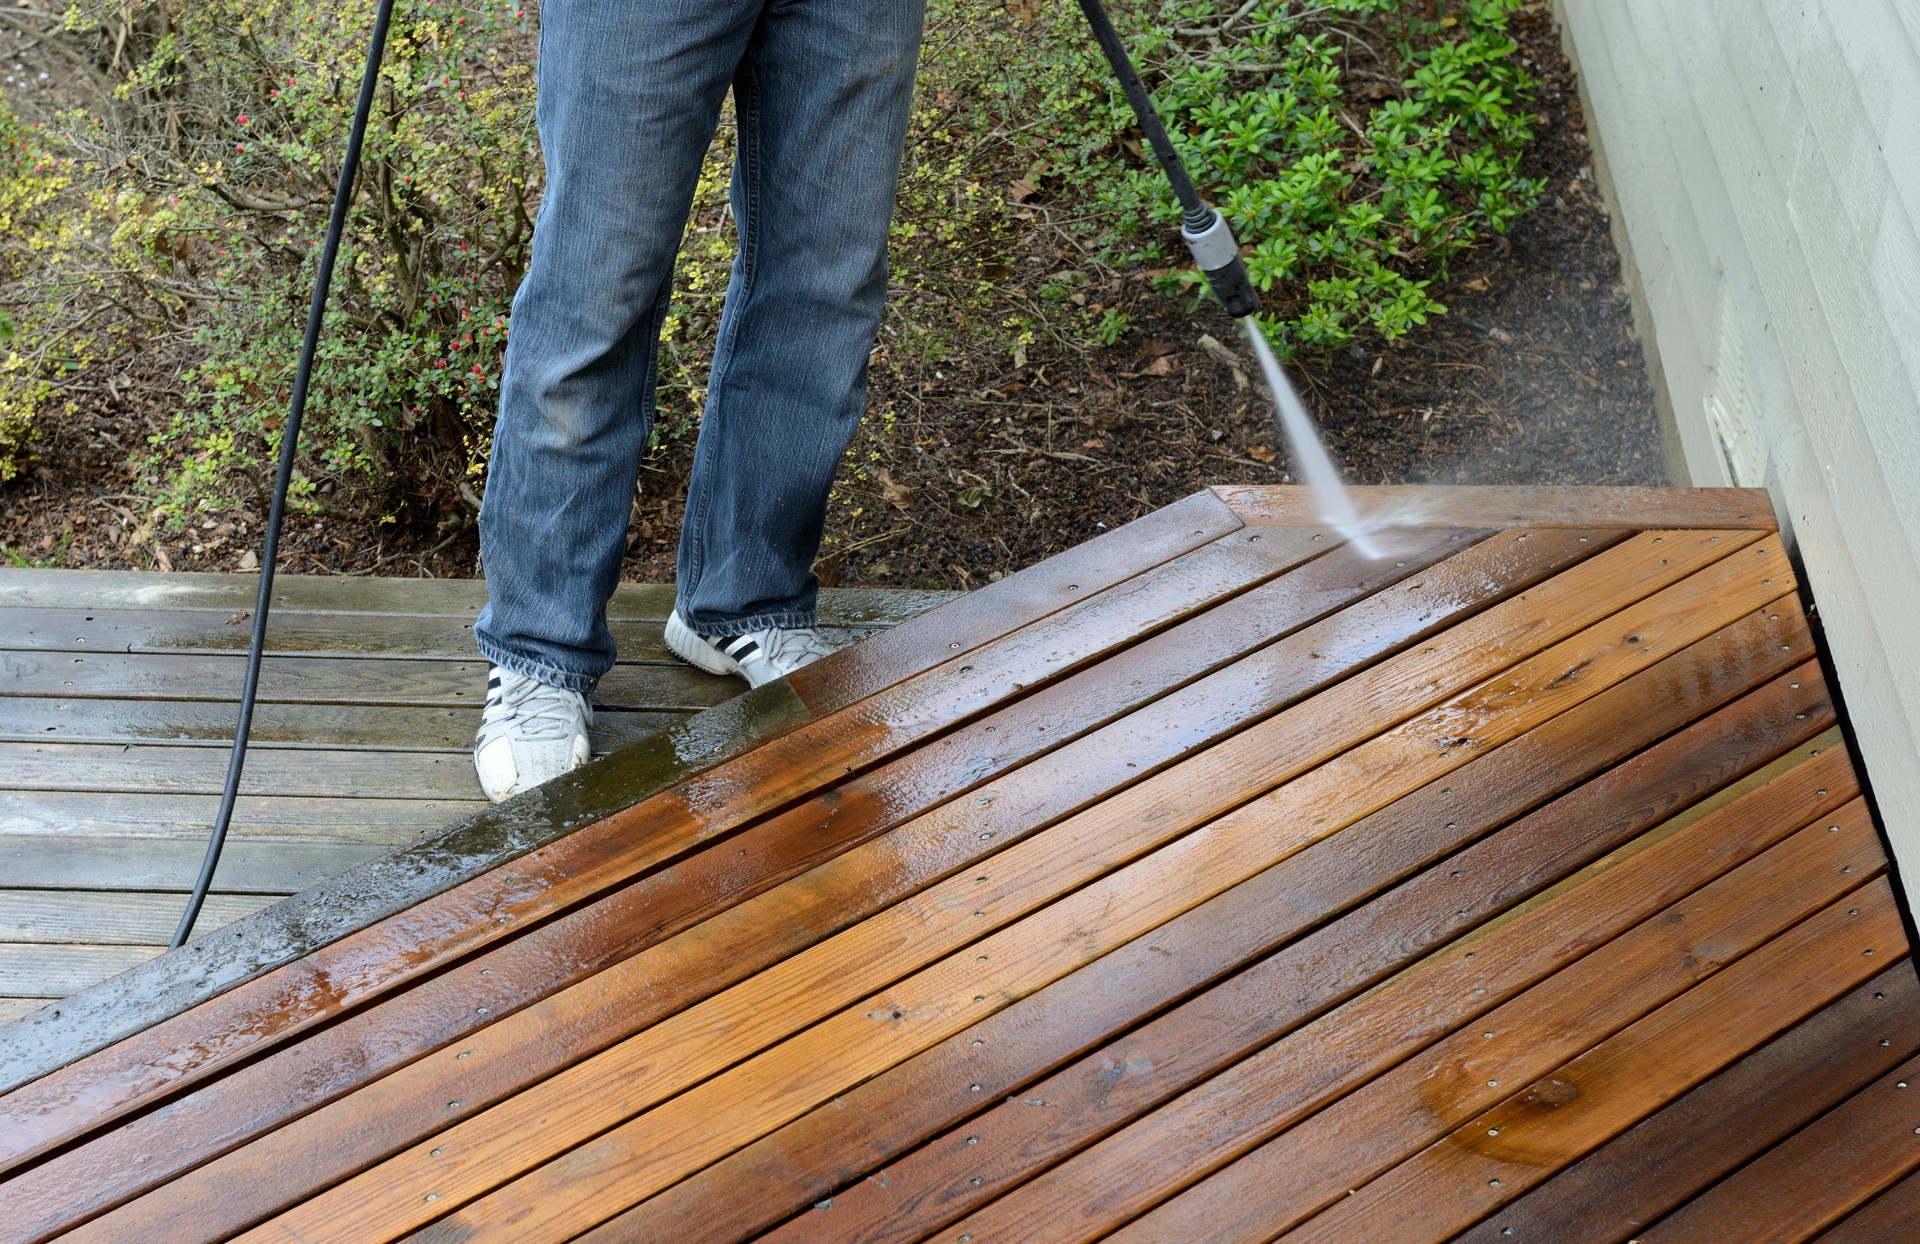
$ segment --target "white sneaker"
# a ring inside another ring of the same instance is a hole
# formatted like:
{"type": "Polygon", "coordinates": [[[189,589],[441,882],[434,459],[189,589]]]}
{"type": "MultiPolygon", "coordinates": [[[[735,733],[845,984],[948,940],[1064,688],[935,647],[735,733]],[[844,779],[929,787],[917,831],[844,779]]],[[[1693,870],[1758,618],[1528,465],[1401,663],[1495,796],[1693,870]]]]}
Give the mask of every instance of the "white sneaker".
{"type": "Polygon", "coordinates": [[[814,628],[767,628],[738,635],[710,639],[695,632],[675,610],[666,623],[665,638],[670,649],[682,659],[710,673],[740,675],[754,688],[786,675],[836,650],[814,628]]]}
{"type": "Polygon", "coordinates": [[[489,799],[498,802],[561,775],[586,762],[590,754],[587,730],[593,714],[583,693],[554,687],[495,666],[490,672],[486,702],[474,749],[474,763],[482,787],[489,799]]]}

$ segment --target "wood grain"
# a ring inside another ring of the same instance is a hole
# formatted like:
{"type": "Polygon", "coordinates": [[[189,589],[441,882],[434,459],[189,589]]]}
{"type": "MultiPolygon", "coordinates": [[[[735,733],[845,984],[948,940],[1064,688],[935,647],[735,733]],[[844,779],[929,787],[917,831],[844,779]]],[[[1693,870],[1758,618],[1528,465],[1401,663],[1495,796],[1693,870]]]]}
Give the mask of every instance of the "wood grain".
{"type": "Polygon", "coordinates": [[[1920,982],[1909,967],[1897,963],[1841,999],[1510,1203],[1459,1237],[1461,1244],[1601,1244],[1629,1237],[1920,1051],[1920,982]]]}
{"type": "MultiPolygon", "coordinates": [[[[205,852],[204,832],[194,837],[165,838],[109,836],[0,835],[0,872],[12,886],[52,889],[167,891],[185,895],[192,885],[205,852]]],[[[320,885],[357,864],[383,854],[387,848],[378,842],[317,841],[264,835],[230,840],[215,882],[215,893],[276,895],[320,885]]]]}
{"type": "MultiPolygon", "coordinates": [[[[136,846],[139,840],[192,840],[203,844],[219,802],[216,795],[0,790],[0,840],[23,842],[33,839],[118,838],[136,846]]],[[[232,824],[235,836],[294,838],[312,841],[391,845],[404,842],[487,806],[482,799],[388,799],[245,795],[237,803],[232,824]]]]}
{"type": "MultiPolygon", "coordinates": [[[[230,613],[213,610],[0,607],[0,634],[10,649],[35,651],[212,654],[246,652],[251,639],[251,608],[230,613]]],[[[472,617],[412,615],[398,610],[381,613],[317,613],[275,609],[270,616],[266,651],[274,658],[293,655],[375,661],[396,657],[472,661],[476,659],[472,617]]],[[[610,623],[621,664],[671,664],[678,660],[666,646],[661,621],[624,620],[610,623]]],[[[885,628],[871,625],[838,625],[823,615],[819,627],[835,645],[855,642],[885,628]]],[[[943,594],[903,592],[895,621],[905,620],[912,605],[933,606],[943,594]]],[[[394,605],[405,606],[404,593],[395,593],[394,605]]]]}
{"type": "MultiPolygon", "coordinates": [[[[0,608],[77,611],[82,617],[108,610],[250,612],[257,598],[257,575],[210,572],[154,572],[16,568],[0,567],[0,608]]],[[[276,573],[273,618],[303,614],[437,617],[471,621],[486,603],[483,580],[315,575],[276,573]]],[[[957,598],[957,592],[859,588],[821,590],[818,613],[827,623],[889,627],[957,598]]],[[[620,583],[608,605],[609,621],[662,624],[673,607],[675,590],[672,584],[620,583]]],[[[1182,523],[1161,523],[1163,527],[1185,527],[1210,516],[1196,504],[1181,514],[1182,523]]],[[[1204,525],[1217,535],[1237,524],[1216,519],[1204,525]]]]}
{"type": "Polygon", "coordinates": [[[124,945],[35,943],[0,945],[0,996],[35,997],[50,1000],[65,997],[99,980],[150,959],[162,951],[161,945],[124,945]]]}
{"type": "Polygon", "coordinates": [[[1902,1244],[1920,1237],[1920,1175],[1910,1175],[1894,1185],[1883,1194],[1818,1237],[1818,1244],[1902,1244]]]}
{"type": "MultiPolygon", "coordinates": [[[[344,752],[332,750],[264,749],[250,754],[241,786],[242,794],[291,798],[422,799],[476,803],[480,795],[470,755],[458,752],[344,752]]],[[[218,796],[224,788],[229,753],[223,749],[158,745],[109,745],[0,742],[0,769],[10,790],[196,794],[218,796]]],[[[453,818],[443,814],[437,824],[453,818]]]]}
{"type": "MultiPolygon", "coordinates": [[[[1574,738],[1608,737],[1604,715],[1630,716],[1654,699],[1645,674],[1474,763],[1440,785],[1430,785],[878,1079],[618,1219],[607,1234],[694,1240],[739,1238],[832,1193],[831,1211],[802,1216],[791,1238],[863,1240],[916,1238],[1008,1186],[1259,1046],[1650,827],[1671,811],[1823,725],[1819,689],[1788,687],[1792,674],[1475,844],[1474,839],[1542,797],[1543,776],[1525,764],[1523,743],[1549,750],[1574,738]],[[1028,1089],[1024,1081],[1211,979],[1412,872],[1419,875],[1117,1043],[1028,1089]],[[1017,1091],[1018,1096],[852,1189],[839,1188],[910,1144],[1017,1091]],[[1028,1098],[1047,1101],[1045,1112],[1024,1105],[1028,1098]],[[968,1086],[983,1083],[985,1103],[968,1086]]],[[[1655,711],[1637,724],[1656,737],[1664,725],[1655,711]]],[[[1690,651],[1696,670],[1715,657],[1690,651]]]]}
{"type": "MultiPolygon", "coordinates": [[[[57,697],[63,699],[238,701],[246,661],[244,654],[135,653],[88,653],[0,650],[0,696],[57,697]]],[[[450,707],[483,703],[488,665],[478,658],[462,661],[393,658],[377,661],[279,655],[262,665],[259,698],[265,703],[450,707]]],[[[717,677],[683,664],[616,665],[594,691],[596,700],[619,708],[652,711],[712,707],[742,690],[738,680],[717,677]]]]}
{"type": "MultiPolygon", "coordinates": [[[[0,697],[0,740],[26,742],[160,743],[208,746],[230,745],[236,718],[235,705],[216,701],[140,701],[46,697],[0,697]]],[[[311,750],[355,748],[388,752],[435,751],[468,755],[479,721],[479,705],[433,708],[360,705],[261,704],[256,708],[249,745],[263,753],[283,745],[311,750]]],[[[612,709],[599,705],[588,735],[598,756],[685,721],[693,709],[656,712],[612,709]]]]}
{"type": "MultiPolygon", "coordinates": [[[[1776,1244],[1807,1239],[1822,1232],[1920,1168],[1920,1145],[1910,1087],[1920,1072],[1920,1058],[1909,1060],[1640,1234],[1650,1244],[1713,1240],[1776,1244]]],[[[1879,957],[1892,957],[1906,949],[1904,935],[1896,923],[1879,950],[1879,957]]],[[[1871,909],[1865,895],[1858,904],[1864,915],[1871,909]]]]}
{"type": "MultiPolygon", "coordinates": [[[[1836,900],[1832,906],[1759,947],[1717,975],[1598,1044],[1371,1183],[1284,1238],[1295,1241],[1345,1241],[1359,1228],[1379,1241],[1426,1241],[1454,1234],[1715,1072],[1873,975],[1879,962],[1903,954],[1905,937],[1889,885],[1882,879],[1836,900]]],[[[1907,1120],[1899,1146],[1920,1165],[1920,1147],[1907,1120]]],[[[1722,1220],[1714,1229],[1738,1239],[1759,1238],[1722,1220]]],[[[1876,1091],[1890,1103],[1899,1095],[1890,1083],[1876,1091]]],[[[1794,1231],[1773,1238],[1798,1240],[1805,1233],[1794,1231]]]]}
{"type": "Polygon", "coordinates": [[[1017,1237],[1035,1220],[1066,1237],[1118,1227],[1179,1186],[1232,1159],[1572,963],[1588,947],[1660,910],[1792,833],[1822,809],[1853,795],[1844,752],[1829,750],[1735,802],[1670,834],[1657,829],[1358,998],[1308,1024],[1148,1117],[1068,1160],[956,1227],[1006,1230],[1017,1237]],[[1720,844],[1710,855],[1698,843],[1720,844]]]}
{"type": "Polygon", "coordinates": [[[47,999],[41,998],[12,998],[0,997],[0,1024],[6,1024],[36,1013],[48,1005],[47,999]]]}
{"type": "MultiPolygon", "coordinates": [[[[0,943],[51,942],[127,945],[164,945],[176,927],[183,907],[182,896],[173,893],[117,892],[63,889],[0,889],[0,943]]],[[[216,927],[263,908],[281,895],[211,894],[204,908],[209,927],[216,927]]]]}

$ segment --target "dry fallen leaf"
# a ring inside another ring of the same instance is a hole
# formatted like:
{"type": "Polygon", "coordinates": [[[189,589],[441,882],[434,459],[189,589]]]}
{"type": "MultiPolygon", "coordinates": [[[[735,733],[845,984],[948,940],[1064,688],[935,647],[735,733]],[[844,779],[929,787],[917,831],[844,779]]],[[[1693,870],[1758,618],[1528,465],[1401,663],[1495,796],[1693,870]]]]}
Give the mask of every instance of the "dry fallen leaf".
{"type": "Polygon", "coordinates": [[[1166,375],[1175,373],[1181,368],[1177,356],[1169,354],[1155,357],[1146,369],[1146,374],[1157,375],[1166,375]]]}
{"type": "Polygon", "coordinates": [[[1008,189],[1010,199],[1016,203],[1024,203],[1037,192],[1037,187],[1033,181],[1023,176],[1010,183],[1008,189]]]}
{"type": "Polygon", "coordinates": [[[913,502],[915,494],[913,488],[896,483],[884,467],[878,473],[882,498],[899,509],[906,510],[913,502]]]}
{"type": "Polygon", "coordinates": [[[1255,445],[1248,448],[1248,455],[1256,461],[1263,463],[1270,463],[1276,460],[1278,454],[1274,448],[1266,445],[1255,445]]]}
{"type": "Polygon", "coordinates": [[[1474,279],[1465,283],[1463,287],[1467,290],[1475,292],[1486,292],[1490,287],[1488,279],[1483,276],[1474,279]]]}

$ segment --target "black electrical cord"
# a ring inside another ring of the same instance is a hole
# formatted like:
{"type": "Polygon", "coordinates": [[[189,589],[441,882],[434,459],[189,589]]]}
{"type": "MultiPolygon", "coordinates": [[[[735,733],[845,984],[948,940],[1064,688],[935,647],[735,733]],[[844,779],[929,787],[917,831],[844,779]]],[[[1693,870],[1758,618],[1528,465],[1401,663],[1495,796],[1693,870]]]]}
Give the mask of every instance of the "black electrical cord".
{"type": "Polygon", "coordinates": [[[360,156],[393,11],[393,0],[379,0],[356,104],[314,284],[286,422],[283,429],[277,472],[266,526],[249,651],[227,779],[198,878],[170,945],[176,949],[187,941],[205,901],[222,852],[237,799],[258,688],[278,546],[299,433],[331,279],[353,193],[360,156]]]}

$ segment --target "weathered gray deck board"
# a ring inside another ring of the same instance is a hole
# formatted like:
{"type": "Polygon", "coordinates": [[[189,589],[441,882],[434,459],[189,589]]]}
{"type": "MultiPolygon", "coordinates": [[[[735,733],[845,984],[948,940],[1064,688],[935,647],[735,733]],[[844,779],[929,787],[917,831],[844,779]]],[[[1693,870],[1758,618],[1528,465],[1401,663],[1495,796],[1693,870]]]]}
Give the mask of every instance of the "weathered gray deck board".
{"type": "MultiPolygon", "coordinates": [[[[165,574],[107,571],[0,568],[0,606],[79,609],[251,610],[257,589],[254,575],[189,572],[165,574]]],[[[472,617],[485,603],[485,587],[479,580],[439,580],[282,574],[275,577],[274,610],[353,614],[472,617]]],[[[819,617],[828,625],[890,626],[953,598],[951,592],[873,589],[826,589],[820,594],[819,617]]],[[[621,584],[609,604],[609,620],[664,622],[674,600],[671,584],[621,584]]]]}
{"type": "MultiPolygon", "coordinates": [[[[105,891],[0,889],[0,942],[23,944],[163,945],[170,937],[182,911],[179,894],[105,891]]],[[[281,895],[221,894],[210,896],[204,909],[210,923],[223,924],[260,910],[281,895]]]]}
{"type": "MultiPolygon", "coordinates": [[[[224,701],[148,701],[0,696],[0,741],[128,742],[218,745],[231,740],[236,706],[224,701]]],[[[479,719],[479,704],[440,708],[354,704],[286,704],[258,703],[251,733],[254,748],[285,746],[307,748],[373,748],[385,751],[436,750],[465,751],[470,745],[479,719]]],[[[650,711],[597,711],[589,734],[598,753],[671,725],[693,709],[650,711]]]]}
{"type": "MultiPolygon", "coordinates": [[[[41,608],[0,605],[0,634],[13,649],[43,651],[147,653],[245,653],[250,639],[250,610],[226,614],[213,626],[202,610],[41,608]]],[[[336,655],[349,652],[369,661],[397,657],[473,661],[475,652],[471,617],[383,615],[372,625],[367,614],[276,610],[272,616],[269,637],[270,651],[292,655],[336,655]]],[[[672,661],[657,621],[631,620],[611,623],[623,664],[672,661]]],[[[857,635],[872,628],[847,628],[857,635]]]]}
{"type": "MultiPolygon", "coordinates": [[[[0,569],[0,885],[0,1024],[155,955],[167,940],[197,868],[225,773],[257,581],[252,576],[0,569]]],[[[486,598],[480,581],[283,576],[278,577],[254,741],[230,840],[200,930],[238,919],[485,807],[467,757],[483,697],[486,666],[474,651],[471,627],[486,598]]],[[[604,753],[665,728],[744,689],[737,680],[714,678],[676,662],[665,648],[661,626],[674,598],[669,585],[621,585],[608,608],[622,660],[596,693],[593,748],[604,753]]],[[[821,621],[850,641],[873,634],[951,598],[940,592],[829,590],[821,594],[821,621]]]]}

